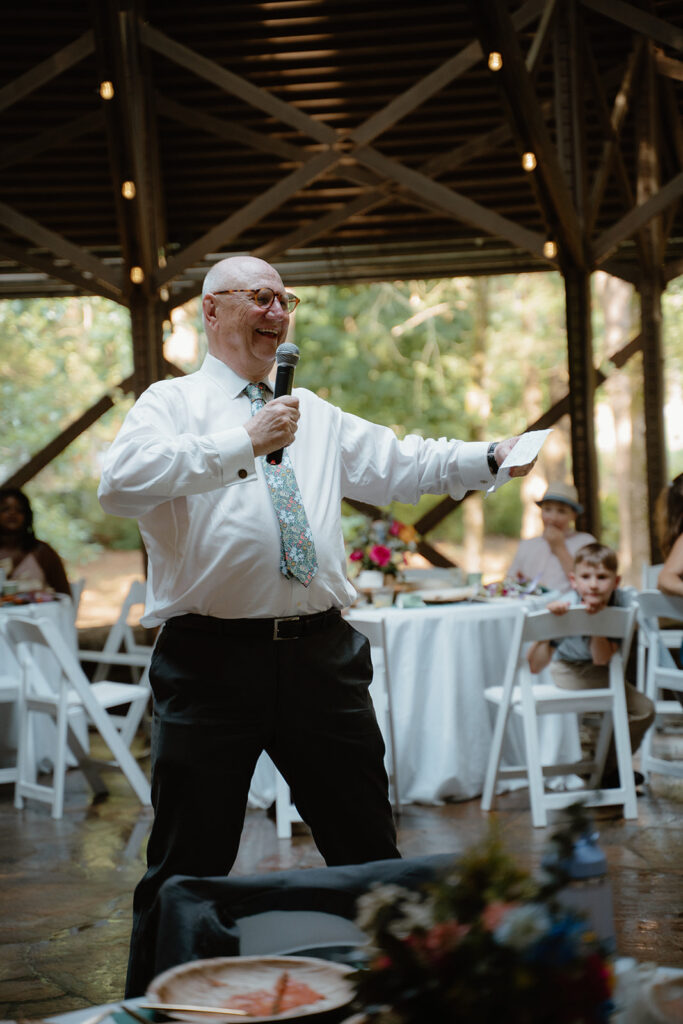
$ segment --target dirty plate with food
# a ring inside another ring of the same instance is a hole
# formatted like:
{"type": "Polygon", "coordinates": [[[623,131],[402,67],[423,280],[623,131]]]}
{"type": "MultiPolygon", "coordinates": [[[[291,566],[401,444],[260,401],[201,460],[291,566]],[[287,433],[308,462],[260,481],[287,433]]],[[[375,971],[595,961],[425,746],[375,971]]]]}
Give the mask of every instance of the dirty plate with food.
{"type": "Polygon", "coordinates": [[[146,994],[147,1003],[166,1006],[162,1012],[176,1019],[211,1024],[243,1021],[252,1024],[320,1018],[351,1003],[355,993],[348,977],[355,968],[320,959],[304,957],[273,956],[253,957],[243,956],[193,961],[171,968],[153,980],[146,994]]]}

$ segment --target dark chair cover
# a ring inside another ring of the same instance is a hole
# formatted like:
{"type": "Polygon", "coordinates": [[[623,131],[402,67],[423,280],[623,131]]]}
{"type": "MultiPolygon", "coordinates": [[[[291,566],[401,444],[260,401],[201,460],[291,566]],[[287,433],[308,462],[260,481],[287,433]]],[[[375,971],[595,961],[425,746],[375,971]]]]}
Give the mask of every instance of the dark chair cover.
{"type": "Polygon", "coordinates": [[[201,878],[177,875],[170,878],[161,886],[153,910],[156,939],[154,954],[150,961],[148,982],[170,967],[193,960],[240,954],[240,936],[239,919],[270,911],[316,911],[353,920],[356,914],[356,899],[377,883],[399,885],[409,889],[417,889],[454,865],[457,859],[453,853],[412,858],[385,860],[356,865],[291,870],[254,876],[201,878]]]}

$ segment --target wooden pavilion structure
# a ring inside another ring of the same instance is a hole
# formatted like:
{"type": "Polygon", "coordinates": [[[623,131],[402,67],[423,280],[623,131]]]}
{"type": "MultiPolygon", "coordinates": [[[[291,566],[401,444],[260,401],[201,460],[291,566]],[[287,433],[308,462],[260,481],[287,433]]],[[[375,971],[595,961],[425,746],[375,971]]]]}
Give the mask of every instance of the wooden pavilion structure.
{"type": "MultiPolygon", "coordinates": [[[[225,255],[249,252],[274,262],[288,285],[561,270],[565,284],[570,388],[565,399],[543,415],[538,427],[570,412],[574,477],[586,510],[582,525],[594,531],[599,525],[592,403],[601,378],[594,366],[590,317],[590,277],[598,267],[633,283],[641,299],[641,331],[613,360],[618,365],[642,351],[649,511],[666,479],[660,297],[669,280],[683,272],[683,9],[681,0],[423,0],[198,0],[189,7],[153,0],[73,0],[67,5],[28,0],[4,18],[0,49],[0,298],[98,294],[130,309],[135,371],[121,386],[136,393],[175,369],[163,359],[162,326],[174,307],[199,294],[206,269],[225,255]]],[[[105,394],[91,409],[75,410],[74,422],[13,475],[11,484],[22,485],[113,404],[105,394]]],[[[424,533],[454,505],[447,499],[419,526],[424,533]]]]}

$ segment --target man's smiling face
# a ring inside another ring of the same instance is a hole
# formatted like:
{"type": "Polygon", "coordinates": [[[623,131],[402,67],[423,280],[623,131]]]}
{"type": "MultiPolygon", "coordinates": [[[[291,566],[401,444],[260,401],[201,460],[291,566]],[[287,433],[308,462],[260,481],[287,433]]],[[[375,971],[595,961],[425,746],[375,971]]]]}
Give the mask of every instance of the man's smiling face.
{"type": "Polygon", "coordinates": [[[251,289],[270,288],[279,295],[283,295],[285,291],[282,281],[276,270],[264,261],[250,257],[235,257],[225,261],[217,267],[221,272],[217,281],[211,281],[212,291],[206,293],[203,300],[205,320],[210,353],[225,362],[242,377],[255,382],[267,376],[273,364],[278,345],[286,340],[289,324],[289,311],[277,297],[266,310],[258,306],[253,296],[241,291],[225,294],[218,294],[228,289],[251,289]]]}

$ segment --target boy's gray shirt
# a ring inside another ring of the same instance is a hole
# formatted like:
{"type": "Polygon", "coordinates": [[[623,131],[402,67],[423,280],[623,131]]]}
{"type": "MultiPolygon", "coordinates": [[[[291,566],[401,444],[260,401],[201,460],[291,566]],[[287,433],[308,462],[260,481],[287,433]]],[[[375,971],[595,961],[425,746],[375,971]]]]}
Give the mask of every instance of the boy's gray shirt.
{"type": "MultiPolygon", "coordinates": [[[[591,637],[576,636],[564,638],[557,643],[552,660],[573,663],[592,663],[592,656],[590,646],[591,637]]],[[[633,587],[618,588],[613,593],[608,603],[609,607],[629,607],[634,603],[637,591],[633,587]]],[[[560,601],[569,601],[571,607],[581,604],[581,598],[574,589],[559,597],[560,601]]]]}

